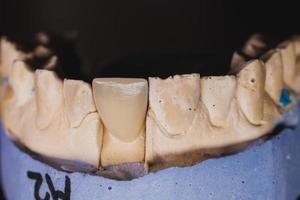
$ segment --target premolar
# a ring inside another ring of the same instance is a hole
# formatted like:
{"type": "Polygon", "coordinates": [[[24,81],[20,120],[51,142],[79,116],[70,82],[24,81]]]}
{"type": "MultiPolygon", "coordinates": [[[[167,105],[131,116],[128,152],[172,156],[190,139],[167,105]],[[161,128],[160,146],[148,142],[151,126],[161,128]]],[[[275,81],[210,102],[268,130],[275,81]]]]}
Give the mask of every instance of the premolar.
{"type": "Polygon", "coordinates": [[[262,123],[263,115],[263,103],[264,95],[265,77],[265,73],[262,62],[258,60],[253,60],[246,63],[244,68],[238,73],[237,78],[237,93],[236,93],[239,104],[242,111],[251,124],[258,125],[262,123]]]}

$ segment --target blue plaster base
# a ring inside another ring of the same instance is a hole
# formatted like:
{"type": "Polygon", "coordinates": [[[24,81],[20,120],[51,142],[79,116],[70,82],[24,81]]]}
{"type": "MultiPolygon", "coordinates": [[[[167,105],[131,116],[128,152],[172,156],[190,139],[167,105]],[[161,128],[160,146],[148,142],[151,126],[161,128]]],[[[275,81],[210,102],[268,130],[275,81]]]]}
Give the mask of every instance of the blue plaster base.
{"type": "Polygon", "coordinates": [[[19,150],[7,137],[1,127],[1,177],[3,190],[8,200],[27,200],[34,199],[34,189],[35,181],[27,177],[27,170],[40,173],[43,177],[43,181],[39,193],[40,197],[44,197],[46,192],[50,190],[44,178],[47,173],[51,178],[56,189],[64,191],[65,181],[65,176],[68,176],[71,182],[70,189],[71,200],[76,200],[111,199],[115,200],[122,199],[138,200],[143,199],[151,199],[155,200],[162,199],[185,199],[190,200],[194,199],[239,200],[295,200],[300,193],[300,125],[295,129],[284,129],[280,135],[240,153],[220,158],[207,160],[192,167],[180,168],[171,168],[130,181],[120,181],[112,180],[101,177],[78,173],[74,173],[70,174],[56,170],[38,161],[34,160],[28,155],[19,150]]]}

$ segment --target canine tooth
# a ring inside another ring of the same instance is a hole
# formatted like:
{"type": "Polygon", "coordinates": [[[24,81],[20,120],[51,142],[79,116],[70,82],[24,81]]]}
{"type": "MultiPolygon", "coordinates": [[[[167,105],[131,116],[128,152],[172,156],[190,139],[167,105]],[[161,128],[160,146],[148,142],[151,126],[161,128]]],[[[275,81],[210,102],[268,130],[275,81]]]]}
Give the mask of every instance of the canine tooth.
{"type": "Polygon", "coordinates": [[[287,41],[280,44],[279,47],[281,53],[283,65],[283,79],[286,86],[293,90],[295,89],[294,84],[294,79],[296,72],[296,58],[294,46],[292,42],[288,41],[287,41]]]}
{"type": "Polygon", "coordinates": [[[175,75],[174,77],[170,77],[164,80],[157,78],[149,78],[149,106],[153,111],[159,124],[163,127],[170,136],[178,135],[184,133],[190,127],[195,116],[199,101],[200,95],[200,74],[191,74],[189,75],[175,75]]]}
{"type": "Polygon", "coordinates": [[[237,93],[236,93],[240,108],[249,121],[249,122],[253,124],[258,125],[262,123],[263,115],[263,102],[264,96],[265,76],[265,72],[263,68],[263,63],[258,60],[254,60],[247,62],[245,67],[241,70],[237,76],[237,93]]]}
{"type": "Polygon", "coordinates": [[[134,141],[138,136],[142,130],[144,124],[147,107],[148,89],[148,85],[146,79],[122,78],[97,78],[93,80],[93,91],[96,107],[105,127],[108,131],[110,133],[121,141],[128,142],[134,141]]]}
{"type": "Polygon", "coordinates": [[[280,52],[275,50],[273,50],[268,52],[261,58],[264,60],[265,64],[266,75],[265,86],[265,90],[271,98],[277,105],[280,104],[280,98],[283,87],[283,67],[282,58],[280,52]]]}
{"type": "Polygon", "coordinates": [[[235,76],[222,76],[218,77],[205,77],[201,79],[201,97],[202,101],[208,110],[210,122],[214,125],[220,127],[225,126],[227,122],[227,116],[230,109],[231,102],[235,95],[236,87],[236,80],[235,76]]]}
{"type": "Polygon", "coordinates": [[[13,64],[10,73],[10,77],[9,82],[13,90],[16,97],[16,104],[17,106],[21,106],[25,104],[29,100],[33,97],[35,85],[34,84],[34,74],[27,68],[26,64],[22,61],[16,60],[13,64]]]}
{"type": "Polygon", "coordinates": [[[36,117],[37,126],[39,129],[43,129],[47,128],[54,119],[55,115],[61,108],[63,104],[63,84],[61,80],[56,76],[55,72],[46,70],[36,70],[35,74],[36,86],[36,93],[37,115],[37,119],[36,117]]]}
{"type": "Polygon", "coordinates": [[[96,110],[92,94],[91,86],[87,83],[83,81],[77,80],[69,80],[65,79],[64,81],[63,88],[64,99],[66,112],[71,127],[75,127],[79,126],[86,115],[92,112],[96,111],[96,110]]]}

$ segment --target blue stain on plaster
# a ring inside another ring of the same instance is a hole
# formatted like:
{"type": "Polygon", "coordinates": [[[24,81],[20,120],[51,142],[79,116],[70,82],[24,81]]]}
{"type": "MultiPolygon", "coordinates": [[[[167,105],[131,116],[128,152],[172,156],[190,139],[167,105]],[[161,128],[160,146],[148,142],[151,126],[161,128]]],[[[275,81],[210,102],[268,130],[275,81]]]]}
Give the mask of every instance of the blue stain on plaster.
{"type": "Polygon", "coordinates": [[[290,93],[288,89],[284,88],[285,89],[282,89],[281,93],[280,100],[279,100],[281,105],[285,107],[287,106],[292,102],[290,97],[290,93]]]}
{"type": "Polygon", "coordinates": [[[34,93],[36,89],[34,85],[31,90],[32,93],[34,93]]]}
{"type": "Polygon", "coordinates": [[[4,84],[4,83],[8,82],[9,79],[8,76],[3,76],[0,81],[0,84],[4,84]]]}

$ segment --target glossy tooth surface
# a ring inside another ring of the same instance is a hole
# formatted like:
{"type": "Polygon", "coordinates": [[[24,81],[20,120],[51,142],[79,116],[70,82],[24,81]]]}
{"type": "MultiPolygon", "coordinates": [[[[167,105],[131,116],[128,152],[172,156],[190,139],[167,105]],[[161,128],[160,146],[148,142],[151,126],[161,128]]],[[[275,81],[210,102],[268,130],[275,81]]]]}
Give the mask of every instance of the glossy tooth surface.
{"type": "Polygon", "coordinates": [[[56,76],[55,72],[46,70],[36,70],[35,74],[36,86],[36,96],[37,112],[37,116],[36,123],[37,121],[37,126],[39,129],[43,129],[47,128],[54,119],[55,114],[61,109],[62,109],[63,101],[63,84],[61,80],[56,76]]]}
{"type": "Polygon", "coordinates": [[[83,81],[77,80],[69,80],[65,79],[64,82],[63,86],[63,90],[65,106],[66,113],[71,127],[75,127],[79,126],[86,115],[92,112],[95,112],[96,110],[93,98],[91,86],[87,83],[83,81]]]}
{"type": "Polygon", "coordinates": [[[258,125],[262,123],[263,115],[263,103],[264,95],[265,77],[265,73],[262,62],[258,60],[254,60],[247,62],[245,67],[241,70],[237,76],[237,89],[236,96],[238,100],[240,108],[251,124],[258,125]]]}
{"type": "Polygon", "coordinates": [[[290,89],[294,89],[294,79],[296,72],[296,58],[294,46],[292,42],[288,41],[279,45],[279,48],[281,53],[283,65],[283,78],[284,82],[290,89]]]}
{"type": "Polygon", "coordinates": [[[24,62],[18,60],[13,63],[13,64],[10,71],[10,77],[9,82],[13,90],[14,94],[16,98],[16,104],[17,106],[21,106],[23,105],[34,96],[35,85],[34,84],[34,73],[28,69],[28,68],[24,62]]]}
{"type": "Polygon", "coordinates": [[[122,141],[126,142],[130,142],[136,139],[144,127],[144,123],[147,109],[148,89],[148,85],[146,79],[124,78],[97,78],[93,80],[93,91],[96,107],[106,129],[113,135],[122,141]]]}
{"type": "Polygon", "coordinates": [[[222,76],[218,77],[216,76],[214,77],[207,77],[201,78],[201,98],[208,111],[210,120],[213,125],[220,127],[225,126],[227,122],[227,116],[229,112],[231,103],[235,95],[236,89],[236,80],[235,76],[222,76]]]}
{"type": "Polygon", "coordinates": [[[163,80],[158,78],[149,78],[149,106],[153,111],[159,123],[171,137],[186,132],[191,125],[196,113],[198,106],[200,95],[200,74],[191,74],[189,75],[176,75],[163,80]]]}
{"type": "Polygon", "coordinates": [[[265,90],[276,104],[280,104],[279,100],[280,100],[281,93],[283,88],[283,66],[282,59],[281,55],[279,51],[270,51],[265,55],[263,59],[265,63],[266,78],[265,83],[265,90]]]}

